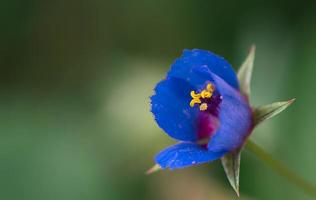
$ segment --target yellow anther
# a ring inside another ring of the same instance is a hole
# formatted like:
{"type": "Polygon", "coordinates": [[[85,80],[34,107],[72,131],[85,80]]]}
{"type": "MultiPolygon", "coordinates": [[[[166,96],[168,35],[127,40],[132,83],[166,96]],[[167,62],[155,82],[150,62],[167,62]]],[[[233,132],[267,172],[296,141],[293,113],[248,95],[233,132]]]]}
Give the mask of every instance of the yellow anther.
{"type": "Polygon", "coordinates": [[[213,84],[209,83],[206,88],[207,90],[208,91],[212,93],[213,91],[214,93],[215,86],[214,88],[213,84]]]}
{"type": "Polygon", "coordinates": [[[190,106],[193,107],[194,107],[195,104],[200,104],[199,108],[200,108],[201,111],[206,111],[208,106],[207,103],[202,103],[201,98],[205,99],[206,98],[211,98],[215,89],[215,87],[210,83],[208,84],[207,85],[205,90],[204,90],[200,93],[196,93],[195,91],[191,91],[190,96],[191,94],[192,100],[190,102],[190,106]]]}
{"type": "Polygon", "coordinates": [[[196,91],[191,91],[191,93],[190,94],[193,99],[198,98],[202,97],[200,96],[202,95],[198,93],[197,95],[195,92],[196,91]]]}
{"type": "Polygon", "coordinates": [[[190,102],[190,106],[193,107],[194,107],[195,104],[200,104],[201,102],[202,101],[198,98],[193,98],[190,102]]]}
{"type": "Polygon", "coordinates": [[[201,92],[201,97],[204,98],[210,98],[212,95],[212,93],[208,91],[204,90],[201,92]]]}
{"type": "Polygon", "coordinates": [[[208,106],[207,103],[202,103],[199,108],[202,112],[203,111],[207,110],[208,106]]]}

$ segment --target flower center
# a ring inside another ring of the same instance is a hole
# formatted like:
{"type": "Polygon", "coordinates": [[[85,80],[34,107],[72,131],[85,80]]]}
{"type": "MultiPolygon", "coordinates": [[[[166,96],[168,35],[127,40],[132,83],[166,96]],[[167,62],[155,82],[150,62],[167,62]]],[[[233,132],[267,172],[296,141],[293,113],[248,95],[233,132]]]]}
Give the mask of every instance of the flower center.
{"type": "Polygon", "coordinates": [[[190,106],[193,107],[195,106],[195,104],[199,105],[199,109],[202,111],[206,111],[208,109],[208,105],[207,100],[209,100],[212,96],[215,89],[214,85],[210,83],[208,83],[205,89],[200,92],[201,93],[196,93],[195,91],[191,91],[190,96],[191,94],[192,100],[190,102],[190,106]]]}

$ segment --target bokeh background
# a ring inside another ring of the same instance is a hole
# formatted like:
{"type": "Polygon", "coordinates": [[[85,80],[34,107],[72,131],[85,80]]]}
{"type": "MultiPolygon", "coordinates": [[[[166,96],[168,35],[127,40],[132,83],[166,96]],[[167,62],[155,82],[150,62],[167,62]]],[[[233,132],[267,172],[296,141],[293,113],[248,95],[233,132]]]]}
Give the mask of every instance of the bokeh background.
{"type": "MultiPolygon", "coordinates": [[[[238,1],[190,0],[161,1],[103,0],[78,1],[64,0],[47,1],[33,0],[5,0],[0,2],[0,67],[0,199],[15,200],[110,200],[133,199],[172,200],[237,199],[226,178],[219,162],[176,171],[163,171],[146,177],[143,173],[153,165],[153,156],[163,148],[174,143],[155,123],[150,112],[149,98],[156,83],[163,78],[171,63],[186,48],[198,48],[207,49],[225,57],[237,70],[245,57],[251,44],[256,43],[257,52],[253,77],[251,101],[255,106],[296,97],[297,101],[285,112],[261,126],[253,133],[252,138],[274,156],[309,181],[316,184],[316,145],[315,103],[316,99],[316,1],[267,0],[262,2],[249,0],[238,1]]],[[[312,199],[281,177],[246,150],[242,156],[241,175],[241,199],[299,199],[312,199]]]]}

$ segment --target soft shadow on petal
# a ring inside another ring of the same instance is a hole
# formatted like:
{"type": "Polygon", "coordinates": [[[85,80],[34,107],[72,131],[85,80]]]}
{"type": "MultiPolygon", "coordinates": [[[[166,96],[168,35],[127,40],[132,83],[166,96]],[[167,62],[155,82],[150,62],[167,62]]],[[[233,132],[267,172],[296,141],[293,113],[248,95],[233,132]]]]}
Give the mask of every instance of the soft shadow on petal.
{"type": "Polygon", "coordinates": [[[240,89],[239,88],[238,80],[236,74],[230,64],[223,58],[210,52],[205,50],[194,49],[192,50],[184,50],[182,56],[174,61],[171,67],[170,71],[168,72],[168,76],[172,77],[176,77],[184,79],[188,81],[193,85],[197,86],[205,84],[206,79],[203,78],[193,73],[194,68],[202,66],[207,67],[210,71],[218,76],[227,82],[231,86],[236,89],[240,89]]]}
{"type": "Polygon", "coordinates": [[[253,127],[253,122],[251,109],[249,105],[247,100],[236,90],[229,85],[222,79],[216,75],[212,74],[215,85],[218,89],[222,97],[222,101],[220,105],[220,109],[219,116],[220,125],[218,129],[210,141],[207,148],[211,151],[230,151],[242,146],[245,140],[251,131],[253,127]]]}
{"type": "Polygon", "coordinates": [[[155,158],[156,163],[163,169],[168,168],[173,169],[186,167],[203,163],[210,162],[217,159],[221,157],[226,153],[225,151],[217,152],[212,152],[207,150],[206,148],[194,143],[180,143],[178,144],[177,144],[167,148],[159,153],[155,158]]]}
{"type": "Polygon", "coordinates": [[[158,83],[155,89],[155,94],[151,98],[151,103],[152,107],[151,110],[159,126],[170,136],[178,140],[187,141],[197,141],[197,119],[199,111],[197,107],[191,108],[189,104],[191,100],[190,91],[197,90],[184,80],[177,78],[168,78],[158,83]]]}

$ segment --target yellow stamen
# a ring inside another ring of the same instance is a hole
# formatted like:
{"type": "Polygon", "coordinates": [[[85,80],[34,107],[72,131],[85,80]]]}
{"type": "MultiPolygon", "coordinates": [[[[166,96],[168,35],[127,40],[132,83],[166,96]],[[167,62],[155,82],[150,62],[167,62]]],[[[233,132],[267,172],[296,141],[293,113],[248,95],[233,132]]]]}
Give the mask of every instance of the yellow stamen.
{"type": "Polygon", "coordinates": [[[196,91],[191,91],[191,93],[190,94],[193,99],[198,98],[202,97],[200,96],[202,95],[198,93],[197,95],[195,92],[196,91]]]}
{"type": "Polygon", "coordinates": [[[192,100],[190,102],[190,106],[193,107],[194,107],[195,104],[200,104],[200,110],[203,111],[207,110],[207,103],[202,103],[201,98],[205,99],[206,98],[211,98],[215,89],[215,87],[210,83],[208,83],[205,89],[200,93],[196,93],[195,91],[191,91],[190,94],[192,98],[192,100]]]}
{"type": "Polygon", "coordinates": [[[201,97],[204,98],[210,98],[212,95],[212,93],[208,91],[204,90],[201,92],[201,97]]]}
{"type": "Polygon", "coordinates": [[[202,103],[199,108],[202,112],[203,111],[207,110],[208,106],[207,103],[202,103]]]}
{"type": "Polygon", "coordinates": [[[195,104],[200,104],[201,102],[202,101],[198,98],[193,98],[190,102],[190,106],[193,107],[194,107],[195,104]]]}
{"type": "Polygon", "coordinates": [[[207,90],[208,91],[212,93],[213,91],[214,93],[215,88],[213,84],[209,83],[206,88],[207,90]]]}

